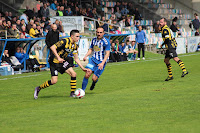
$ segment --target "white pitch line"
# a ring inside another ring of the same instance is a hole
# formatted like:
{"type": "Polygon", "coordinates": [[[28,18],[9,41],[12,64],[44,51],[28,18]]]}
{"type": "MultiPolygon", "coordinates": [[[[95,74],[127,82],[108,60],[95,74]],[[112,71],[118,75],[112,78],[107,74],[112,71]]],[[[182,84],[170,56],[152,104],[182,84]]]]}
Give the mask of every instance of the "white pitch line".
{"type": "Polygon", "coordinates": [[[22,76],[10,78],[6,78],[0,79],[0,80],[4,80],[15,79],[28,77],[32,77],[40,75],[43,75],[41,74],[38,74],[34,75],[22,76]]]}
{"type": "MultiPolygon", "coordinates": [[[[121,62],[111,63],[107,64],[107,66],[120,65],[133,63],[137,63],[149,61],[154,61],[163,59],[165,58],[158,58],[154,59],[144,60],[139,61],[135,61],[125,62],[121,62]]],[[[35,74],[35,75],[21,76],[20,77],[6,78],[0,79],[1,80],[17,79],[19,78],[32,77],[41,75],[43,74],[35,74]]],[[[194,53],[196,54],[183,55],[178,56],[180,57],[188,56],[199,55],[200,53],[194,53]]],[[[74,69],[78,71],[81,69],[75,68],[74,69]]]]}

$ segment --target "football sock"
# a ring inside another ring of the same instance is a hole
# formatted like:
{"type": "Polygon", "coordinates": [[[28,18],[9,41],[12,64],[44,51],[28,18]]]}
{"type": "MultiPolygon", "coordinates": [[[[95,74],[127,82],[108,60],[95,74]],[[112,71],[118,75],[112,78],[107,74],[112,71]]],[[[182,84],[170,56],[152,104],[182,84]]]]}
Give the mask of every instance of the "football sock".
{"type": "Polygon", "coordinates": [[[40,88],[38,89],[43,89],[49,87],[49,86],[54,84],[51,83],[51,80],[47,80],[49,81],[46,81],[38,87],[40,88]]]}
{"type": "Polygon", "coordinates": [[[180,60],[176,63],[178,63],[184,73],[186,70],[186,69],[184,65],[183,61],[180,60]]]}
{"type": "Polygon", "coordinates": [[[167,64],[167,66],[169,77],[170,77],[174,76],[172,74],[172,68],[171,64],[167,64]]]}
{"type": "Polygon", "coordinates": [[[82,85],[82,89],[85,91],[86,88],[88,83],[88,79],[84,77],[83,80],[82,85]]]}
{"type": "Polygon", "coordinates": [[[92,86],[91,84],[90,90],[93,90],[98,80],[97,81],[93,81],[92,86]]]}
{"type": "Polygon", "coordinates": [[[70,86],[71,84],[71,92],[74,92],[76,89],[76,77],[71,77],[70,86]]]}

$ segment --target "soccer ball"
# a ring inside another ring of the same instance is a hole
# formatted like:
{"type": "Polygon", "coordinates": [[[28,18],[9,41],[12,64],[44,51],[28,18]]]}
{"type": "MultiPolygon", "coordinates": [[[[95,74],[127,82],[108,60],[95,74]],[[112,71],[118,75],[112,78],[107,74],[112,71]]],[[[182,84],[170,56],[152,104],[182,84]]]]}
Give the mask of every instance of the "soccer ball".
{"type": "Polygon", "coordinates": [[[77,98],[83,98],[85,95],[85,91],[80,88],[78,88],[77,90],[76,88],[75,95],[77,98]]]}

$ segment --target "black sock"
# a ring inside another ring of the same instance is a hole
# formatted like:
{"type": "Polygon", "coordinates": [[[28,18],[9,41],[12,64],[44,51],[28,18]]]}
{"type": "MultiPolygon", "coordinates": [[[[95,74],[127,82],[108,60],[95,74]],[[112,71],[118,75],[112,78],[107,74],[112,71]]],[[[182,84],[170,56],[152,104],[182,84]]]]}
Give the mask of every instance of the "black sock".
{"type": "Polygon", "coordinates": [[[97,82],[98,81],[93,81],[92,86],[91,84],[90,90],[93,90],[97,82]]]}

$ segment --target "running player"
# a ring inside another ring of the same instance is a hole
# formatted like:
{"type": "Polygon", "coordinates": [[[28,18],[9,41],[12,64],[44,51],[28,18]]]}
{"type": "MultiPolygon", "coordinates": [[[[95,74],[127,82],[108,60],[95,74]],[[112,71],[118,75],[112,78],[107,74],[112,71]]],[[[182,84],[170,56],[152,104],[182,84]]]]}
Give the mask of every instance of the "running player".
{"type": "Polygon", "coordinates": [[[89,55],[91,55],[93,51],[93,53],[92,57],[89,60],[89,62],[86,67],[86,68],[90,69],[86,72],[84,79],[83,77],[82,88],[85,92],[85,90],[87,86],[89,77],[93,74],[92,78],[93,82],[90,88],[90,90],[93,90],[95,86],[96,82],[97,84],[98,79],[103,72],[105,68],[107,60],[110,54],[110,41],[106,38],[104,36],[104,29],[102,27],[98,27],[96,32],[97,36],[98,37],[93,38],[90,48],[87,53],[83,59],[85,61],[89,55]]]}
{"type": "Polygon", "coordinates": [[[164,42],[161,47],[162,48],[164,44],[166,48],[167,48],[164,61],[167,67],[169,76],[167,78],[165,81],[168,81],[173,79],[172,71],[172,67],[169,61],[170,61],[171,58],[178,63],[182,70],[183,71],[181,77],[183,77],[188,74],[188,72],[185,67],[183,61],[181,61],[178,57],[177,53],[176,52],[177,44],[172,32],[170,29],[167,25],[167,20],[165,18],[161,18],[163,19],[160,19],[160,23],[162,36],[164,42]]]}
{"type": "Polygon", "coordinates": [[[70,86],[71,84],[71,90],[70,97],[75,97],[74,90],[75,92],[76,86],[76,73],[73,69],[73,58],[68,56],[69,54],[73,54],[74,55],[74,59],[83,71],[85,72],[88,70],[82,66],[78,57],[77,51],[78,47],[76,43],[80,39],[80,35],[78,30],[73,30],[70,32],[70,36],[69,38],[65,38],[60,41],[59,41],[50,47],[53,53],[50,56],[49,60],[51,75],[51,80],[48,80],[39,86],[35,88],[34,97],[36,100],[38,97],[38,95],[41,90],[50,86],[57,83],[58,77],[58,72],[62,73],[60,74],[66,73],[70,75],[71,77],[70,86]]]}

